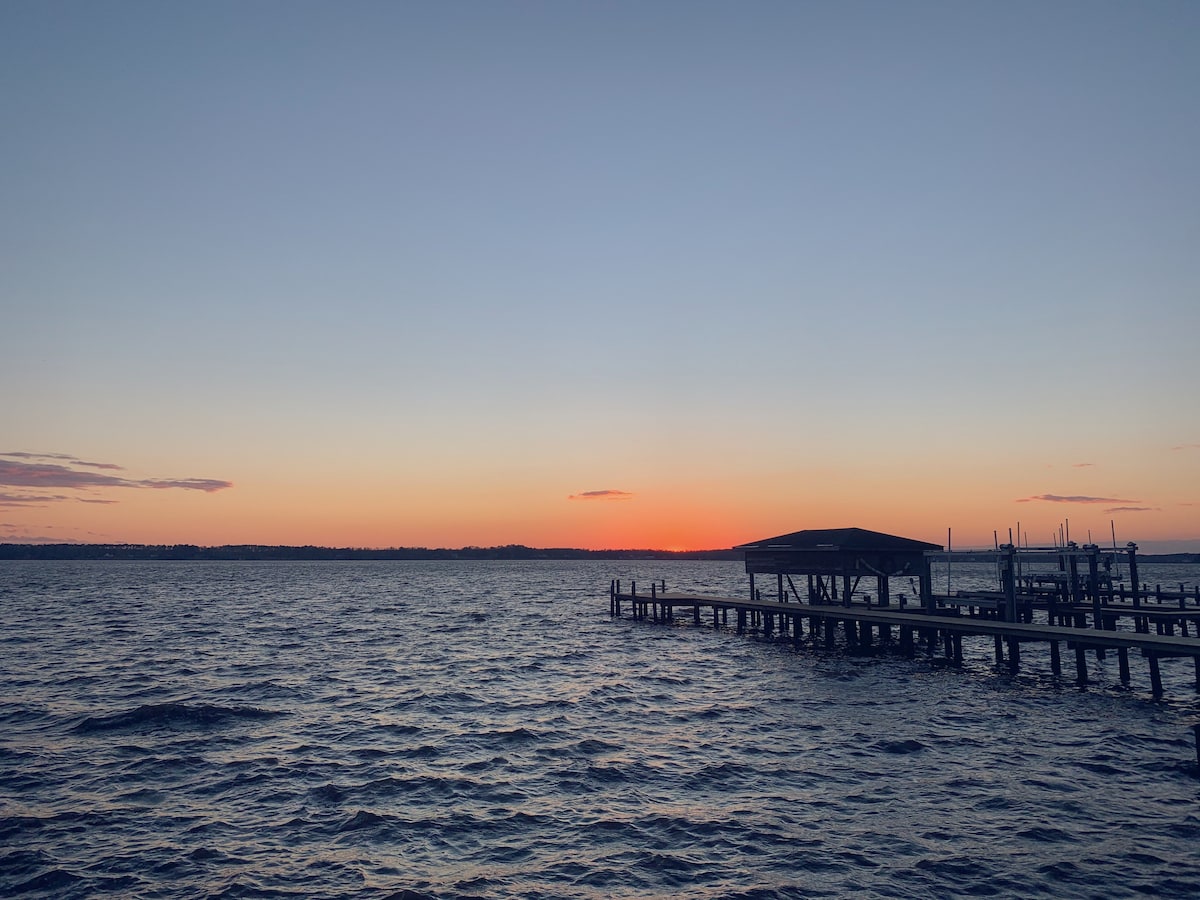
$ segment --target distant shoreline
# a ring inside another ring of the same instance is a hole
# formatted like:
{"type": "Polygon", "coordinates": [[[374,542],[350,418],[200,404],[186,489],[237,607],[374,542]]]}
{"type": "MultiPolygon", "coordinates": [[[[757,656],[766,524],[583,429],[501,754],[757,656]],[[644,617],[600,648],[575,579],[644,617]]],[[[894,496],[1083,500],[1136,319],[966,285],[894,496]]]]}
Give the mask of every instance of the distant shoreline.
{"type": "MultiPolygon", "coordinates": [[[[210,547],[190,545],[94,544],[34,544],[0,543],[0,560],[158,560],[201,561],[405,560],[416,561],[454,560],[645,560],[742,561],[742,551],[731,549],[684,551],[645,549],[590,550],[575,548],[533,548],[522,545],[508,545],[496,547],[430,548],[344,548],[309,546],[226,545],[210,547]]],[[[1200,564],[1200,553],[1139,554],[1137,559],[1150,562],[1200,564]]],[[[981,555],[979,562],[991,559],[981,555]]]]}
{"type": "Polygon", "coordinates": [[[89,544],[25,544],[3,543],[0,547],[0,559],[61,560],[113,559],[118,560],[280,560],[568,560],[641,559],[664,560],[742,560],[742,552],[731,549],[679,551],[645,549],[590,550],[575,548],[533,548],[522,545],[509,545],[496,547],[430,548],[344,548],[309,546],[226,545],[211,547],[191,545],[89,544]]]}

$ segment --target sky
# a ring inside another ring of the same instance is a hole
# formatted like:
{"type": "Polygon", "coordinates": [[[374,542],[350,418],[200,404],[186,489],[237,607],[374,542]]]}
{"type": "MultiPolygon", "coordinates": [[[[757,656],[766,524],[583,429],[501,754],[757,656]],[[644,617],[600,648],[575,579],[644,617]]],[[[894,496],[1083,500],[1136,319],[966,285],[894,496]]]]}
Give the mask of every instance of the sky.
{"type": "Polygon", "coordinates": [[[464,546],[714,549],[808,528],[863,527],[964,549],[1008,541],[1136,542],[1147,552],[1200,551],[1200,5],[1192,2],[624,2],[305,2],[79,2],[7,0],[0,20],[0,541],[459,547],[464,546]]]}

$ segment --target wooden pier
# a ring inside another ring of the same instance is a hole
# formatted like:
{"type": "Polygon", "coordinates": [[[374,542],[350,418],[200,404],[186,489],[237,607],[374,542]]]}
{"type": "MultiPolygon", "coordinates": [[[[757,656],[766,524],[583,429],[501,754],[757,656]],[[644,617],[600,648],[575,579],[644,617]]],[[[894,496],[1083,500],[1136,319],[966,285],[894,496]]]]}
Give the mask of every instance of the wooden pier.
{"type": "MultiPolygon", "coordinates": [[[[697,625],[711,623],[713,627],[731,626],[730,615],[739,634],[753,629],[767,636],[790,637],[797,648],[805,641],[831,651],[841,643],[853,651],[893,650],[912,659],[922,646],[932,656],[942,648],[948,664],[962,665],[962,637],[991,637],[994,641],[997,666],[1006,664],[1010,674],[1019,672],[1022,644],[1039,643],[1048,646],[1050,669],[1054,676],[1062,676],[1061,647],[1074,652],[1076,684],[1089,683],[1086,651],[1091,650],[1101,657],[1110,650],[1118,656],[1121,682],[1128,686],[1131,681],[1129,654],[1132,649],[1147,659],[1152,695],[1163,696],[1160,659],[1192,657],[1197,686],[1200,690],[1200,637],[1005,621],[950,612],[936,614],[863,605],[804,604],[663,592],[638,593],[635,585],[626,594],[613,582],[610,594],[610,613],[618,618],[627,612],[634,620],[668,624],[684,613],[697,625]]],[[[1191,616],[1200,616],[1200,610],[1191,610],[1191,616]]]]}
{"type": "Polygon", "coordinates": [[[962,638],[992,639],[996,664],[1016,675],[1021,667],[1023,645],[1045,645],[1052,676],[1063,676],[1063,649],[1074,656],[1076,684],[1088,684],[1087,652],[1103,660],[1110,653],[1117,655],[1121,683],[1131,684],[1130,652],[1146,659],[1151,691],[1155,698],[1163,696],[1161,660],[1191,658],[1196,688],[1200,691],[1200,589],[1150,592],[1137,583],[1136,546],[1126,549],[1133,589],[1117,591],[1102,575],[1099,548],[1054,547],[1062,572],[1048,577],[1026,577],[1022,588],[1017,549],[1008,545],[995,550],[1000,590],[934,594],[929,560],[950,557],[939,547],[856,528],[794,533],[743,546],[751,585],[747,598],[668,592],[663,582],[638,590],[636,583],[624,591],[617,580],[610,583],[610,616],[664,624],[679,620],[747,631],[829,650],[842,646],[855,653],[894,652],[912,658],[921,650],[951,666],[963,664],[962,638]],[[893,602],[887,579],[915,573],[920,579],[920,595],[910,604],[902,594],[893,602]],[[763,573],[776,575],[776,598],[765,600],[754,579],[763,573]],[[876,576],[875,603],[869,595],[855,595],[862,574],[876,576]],[[808,578],[805,594],[796,589],[793,574],[808,578]]]}

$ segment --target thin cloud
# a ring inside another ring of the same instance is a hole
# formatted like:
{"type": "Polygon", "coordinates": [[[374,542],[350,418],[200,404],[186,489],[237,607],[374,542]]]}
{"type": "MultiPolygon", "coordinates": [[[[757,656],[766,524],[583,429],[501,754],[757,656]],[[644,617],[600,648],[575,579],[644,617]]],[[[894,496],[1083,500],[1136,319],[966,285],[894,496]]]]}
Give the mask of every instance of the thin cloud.
{"type": "Polygon", "coordinates": [[[26,507],[43,504],[49,501],[64,501],[72,498],[65,495],[49,495],[4,493],[0,493],[0,507],[26,507]]]}
{"type": "MultiPolygon", "coordinates": [[[[0,486],[39,489],[89,490],[99,488],[168,489],[194,490],[209,493],[233,487],[230,481],[204,478],[167,478],[133,479],[97,471],[86,471],[79,468],[120,471],[124,468],[115,464],[84,461],[66,454],[37,454],[22,452],[0,453],[0,486]]],[[[36,498],[42,501],[71,499],[60,495],[41,495],[36,498]]]]}
{"type": "Polygon", "coordinates": [[[68,454],[52,453],[36,453],[15,451],[11,452],[0,453],[0,456],[20,459],[43,460],[58,460],[82,466],[107,470],[124,470],[122,466],[116,464],[86,461],[68,454]]]}
{"type": "Polygon", "coordinates": [[[1095,464],[1090,462],[1082,462],[1080,463],[1071,464],[1073,468],[1095,467],[1095,464]]]}
{"type": "Polygon", "coordinates": [[[1174,451],[1195,450],[1200,449],[1200,443],[1192,443],[1188,444],[1184,444],[1175,446],[1171,448],[1174,451]]]}
{"type": "Polygon", "coordinates": [[[568,500],[627,500],[635,496],[630,492],[619,490],[594,490],[568,496],[568,500]]]}
{"type": "Polygon", "coordinates": [[[192,479],[152,479],[135,482],[133,486],[157,489],[173,489],[196,490],[208,493],[219,491],[233,486],[231,482],[213,479],[190,478],[192,479]]]}
{"type": "Polygon", "coordinates": [[[1097,504],[1135,504],[1140,501],[1135,500],[1077,495],[1065,495],[1043,494],[1016,500],[1015,502],[1023,503],[1036,501],[1058,503],[1097,504]]]}
{"type": "Polygon", "coordinates": [[[1157,511],[1157,508],[1130,506],[1122,506],[1120,507],[1115,507],[1104,510],[1105,513],[1141,512],[1150,511],[1157,511]]]}

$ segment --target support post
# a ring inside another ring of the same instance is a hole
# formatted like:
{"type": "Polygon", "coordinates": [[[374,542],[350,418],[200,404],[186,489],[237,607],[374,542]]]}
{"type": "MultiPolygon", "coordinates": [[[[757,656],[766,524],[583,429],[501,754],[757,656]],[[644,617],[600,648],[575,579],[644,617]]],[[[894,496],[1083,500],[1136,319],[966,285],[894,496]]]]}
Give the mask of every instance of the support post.
{"type": "Polygon", "coordinates": [[[1093,608],[1094,629],[1104,629],[1101,594],[1099,588],[1099,569],[1098,548],[1095,544],[1088,544],[1085,548],[1088,552],[1088,590],[1091,596],[1093,608]]]}
{"type": "Polygon", "coordinates": [[[1009,622],[1017,622],[1017,616],[1015,561],[1015,547],[1011,544],[1006,544],[999,548],[1003,551],[1001,576],[1005,599],[1005,620],[1009,622]]]}
{"type": "Polygon", "coordinates": [[[932,587],[932,571],[930,558],[926,555],[923,559],[922,571],[920,573],[919,578],[921,597],[921,604],[927,614],[935,614],[936,608],[932,587]]]}
{"type": "Polygon", "coordinates": [[[1139,576],[1137,566],[1137,546],[1134,542],[1127,543],[1127,559],[1131,584],[1131,590],[1133,606],[1138,609],[1141,605],[1141,597],[1139,576]]]}
{"type": "Polygon", "coordinates": [[[1153,696],[1157,698],[1161,697],[1163,693],[1163,687],[1161,677],[1158,655],[1152,652],[1148,654],[1152,692],[1153,696]]]}

